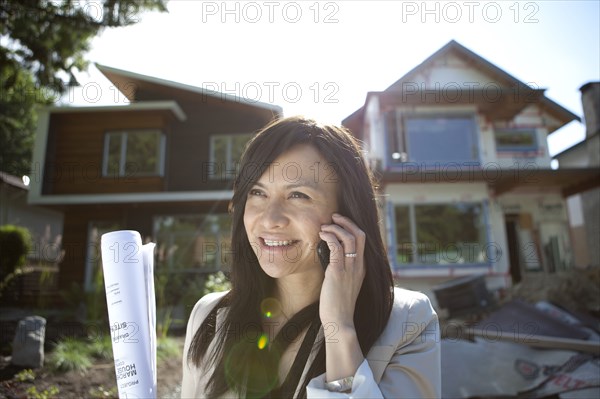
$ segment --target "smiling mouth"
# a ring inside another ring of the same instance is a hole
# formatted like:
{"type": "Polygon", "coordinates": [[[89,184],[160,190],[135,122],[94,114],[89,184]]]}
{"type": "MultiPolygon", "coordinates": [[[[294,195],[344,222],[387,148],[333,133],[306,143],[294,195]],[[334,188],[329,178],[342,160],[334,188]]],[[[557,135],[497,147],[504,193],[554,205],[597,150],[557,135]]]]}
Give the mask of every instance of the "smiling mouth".
{"type": "Polygon", "coordinates": [[[293,245],[299,241],[297,240],[270,240],[261,238],[261,239],[266,246],[271,247],[284,247],[293,245]]]}

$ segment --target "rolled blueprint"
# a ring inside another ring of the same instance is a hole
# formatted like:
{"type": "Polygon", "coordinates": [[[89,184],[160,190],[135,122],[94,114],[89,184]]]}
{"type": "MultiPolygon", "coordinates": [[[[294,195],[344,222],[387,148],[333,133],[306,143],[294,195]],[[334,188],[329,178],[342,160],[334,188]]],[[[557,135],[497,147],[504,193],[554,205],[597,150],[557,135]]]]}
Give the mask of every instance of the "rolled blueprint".
{"type": "Polygon", "coordinates": [[[154,243],[142,245],[140,234],[136,231],[114,231],[101,236],[101,249],[107,304],[119,398],[156,398],[157,377],[156,372],[156,317],[153,268],[153,257],[154,243]]]}

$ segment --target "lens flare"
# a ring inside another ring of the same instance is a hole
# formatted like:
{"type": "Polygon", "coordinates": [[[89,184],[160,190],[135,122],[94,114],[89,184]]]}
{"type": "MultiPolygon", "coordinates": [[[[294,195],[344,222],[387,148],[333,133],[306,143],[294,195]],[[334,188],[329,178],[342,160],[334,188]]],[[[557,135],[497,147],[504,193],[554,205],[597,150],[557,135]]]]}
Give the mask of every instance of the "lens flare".
{"type": "Polygon", "coordinates": [[[230,389],[239,392],[239,388],[245,391],[247,398],[261,398],[278,385],[278,369],[281,353],[277,345],[271,345],[268,350],[260,350],[260,341],[266,342],[261,335],[258,339],[253,337],[249,338],[243,338],[238,342],[234,344],[229,354],[226,356],[224,365],[226,382],[230,389]]]}
{"type": "Polygon", "coordinates": [[[261,303],[261,313],[264,317],[269,318],[277,318],[281,313],[281,305],[277,298],[269,297],[264,299],[261,303]]]}
{"type": "Polygon", "coordinates": [[[263,333],[260,337],[258,341],[257,345],[260,350],[264,349],[267,346],[268,342],[268,337],[263,333]]]}

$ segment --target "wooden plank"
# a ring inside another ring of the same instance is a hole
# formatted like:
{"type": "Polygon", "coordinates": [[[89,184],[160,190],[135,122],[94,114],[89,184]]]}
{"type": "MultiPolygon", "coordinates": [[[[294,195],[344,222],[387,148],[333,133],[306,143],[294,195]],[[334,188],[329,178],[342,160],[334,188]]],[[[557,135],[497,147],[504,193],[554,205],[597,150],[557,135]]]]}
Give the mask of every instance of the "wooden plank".
{"type": "Polygon", "coordinates": [[[486,330],[469,328],[467,331],[469,337],[482,337],[490,341],[504,341],[513,342],[534,347],[550,349],[572,350],[600,355],[600,342],[547,336],[504,332],[496,330],[486,330]]]}

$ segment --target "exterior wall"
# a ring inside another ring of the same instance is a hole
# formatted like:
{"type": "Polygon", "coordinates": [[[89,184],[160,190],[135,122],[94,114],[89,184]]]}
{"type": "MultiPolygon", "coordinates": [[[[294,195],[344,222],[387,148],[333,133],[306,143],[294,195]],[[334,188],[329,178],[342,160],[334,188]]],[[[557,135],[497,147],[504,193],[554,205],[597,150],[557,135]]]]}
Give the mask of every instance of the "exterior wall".
{"type": "Polygon", "coordinates": [[[189,99],[178,101],[188,118],[185,122],[179,123],[173,127],[167,149],[170,155],[167,166],[168,178],[165,190],[172,191],[203,190],[224,190],[230,188],[233,175],[233,171],[227,171],[225,165],[218,164],[212,165],[210,159],[210,135],[250,133],[256,132],[270,121],[265,115],[257,115],[249,113],[236,113],[226,107],[223,101],[220,106],[213,104],[208,104],[199,99],[193,100],[189,99]]]}
{"type": "Polygon", "coordinates": [[[505,214],[519,215],[521,228],[520,242],[522,251],[521,259],[525,267],[524,272],[528,271],[543,270],[547,272],[559,271],[569,268],[573,265],[573,256],[570,244],[567,209],[564,199],[558,193],[545,195],[507,194],[497,199],[505,214]],[[555,242],[560,260],[552,268],[548,253],[551,242],[555,242]]]}
{"type": "Polygon", "coordinates": [[[119,177],[102,177],[102,170],[105,134],[107,130],[154,128],[163,130],[169,141],[169,130],[166,117],[154,112],[122,112],[102,113],[97,112],[69,114],[53,114],[50,119],[47,155],[44,170],[44,179],[43,194],[82,194],[103,193],[152,192],[163,191],[163,178],[158,176],[139,176],[135,175],[119,177]]]}
{"type": "Polygon", "coordinates": [[[492,85],[498,84],[488,76],[469,65],[462,59],[453,54],[448,54],[446,57],[436,60],[431,67],[415,75],[413,79],[405,85],[405,88],[412,84],[416,84],[420,88],[422,84],[428,89],[449,89],[458,87],[465,90],[469,90],[469,88],[483,88],[492,85]]]}
{"type": "Polygon", "coordinates": [[[498,151],[495,141],[491,140],[488,145],[494,149],[489,153],[494,154],[495,158],[489,160],[495,162],[503,168],[527,167],[529,165],[534,165],[538,169],[550,169],[551,158],[548,151],[547,141],[548,131],[545,125],[545,118],[549,117],[542,112],[537,105],[530,105],[520,113],[509,123],[493,123],[493,129],[509,128],[528,128],[535,129],[537,144],[537,150],[533,151],[498,151]]]}
{"type": "Polygon", "coordinates": [[[53,263],[59,260],[63,229],[63,214],[59,212],[27,204],[27,191],[4,183],[0,183],[0,225],[11,224],[25,227],[31,232],[33,243],[33,247],[29,257],[44,262],[53,263]]]}
{"type": "MultiPolygon", "coordinates": [[[[396,267],[395,271],[399,276],[410,279],[424,277],[432,278],[434,282],[436,278],[448,279],[463,275],[468,275],[482,273],[488,275],[501,275],[501,285],[505,284],[505,275],[508,270],[508,261],[506,255],[506,237],[501,209],[493,204],[488,205],[487,224],[487,237],[489,248],[498,248],[499,252],[489,257],[487,265],[476,266],[446,265],[438,265],[434,267],[405,266],[396,267]]],[[[489,195],[485,183],[424,183],[420,184],[407,183],[403,184],[388,184],[385,189],[388,206],[412,204],[426,204],[468,202],[484,202],[489,204],[489,195]]],[[[392,252],[395,247],[391,230],[393,226],[392,215],[388,215],[386,228],[387,234],[387,240],[392,266],[395,257],[392,252]]]]}
{"type": "Polygon", "coordinates": [[[377,97],[372,97],[366,105],[365,118],[365,148],[368,152],[367,157],[370,160],[380,164],[383,169],[387,169],[386,156],[387,146],[384,125],[380,110],[379,101],[377,97]]]}
{"type": "MultiPolygon", "coordinates": [[[[414,115],[433,115],[472,114],[475,118],[478,144],[479,148],[479,160],[482,168],[490,167],[499,168],[523,168],[550,169],[551,160],[546,143],[547,139],[547,129],[543,124],[543,116],[532,112],[532,107],[518,116],[510,123],[489,123],[484,116],[479,113],[475,105],[442,105],[430,106],[424,105],[422,106],[399,106],[395,108],[398,116],[407,114],[414,115]],[[495,130],[505,128],[534,128],[538,147],[536,151],[523,152],[519,151],[506,152],[497,150],[495,138],[495,130]]],[[[371,99],[367,108],[366,117],[368,121],[368,141],[370,153],[369,157],[378,161],[384,158],[383,165],[389,164],[385,156],[389,157],[389,144],[381,138],[385,136],[385,132],[382,113],[386,110],[380,110],[376,99],[371,99]]]]}
{"type": "Polygon", "coordinates": [[[74,282],[82,288],[91,281],[93,264],[99,260],[99,243],[90,234],[92,227],[109,226],[113,229],[129,229],[139,231],[143,240],[154,240],[153,221],[154,216],[213,213],[227,213],[227,202],[218,203],[187,203],[133,204],[97,205],[83,205],[66,207],[64,227],[63,248],[65,252],[60,266],[59,289],[69,289],[74,282]]]}
{"type": "Polygon", "coordinates": [[[596,167],[600,167],[600,132],[593,137],[589,137],[586,142],[587,142],[588,152],[589,166],[596,167]]]}
{"type": "Polygon", "coordinates": [[[597,244],[600,242],[600,190],[599,188],[582,193],[583,210],[586,220],[586,235],[590,258],[590,266],[600,267],[600,245],[597,244]]]}
{"type": "Polygon", "coordinates": [[[580,90],[582,94],[582,104],[585,117],[586,133],[586,137],[589,138],[600,131],[600,82],[591,82],[581,87],[580,90]]]}
{"type": "Polygon", "coordinates": [[[559,163],[559,168],[584,168],[589,167],[588,151],[585,145],[580,145],[576,148],[573,148],[568,151],[561,154],[556,157],[559,163]]]}
{"type": "MultiPolygon", "coordinates": [[[[480,274],[486,275],[486,285],[490,291],[511,287],[511,279],[509,273],[509,262],[503,211],[501,206],[495,201],[491,201],[485,183],[452,183],[410,184],[391,184],[387,186],[385,192],[388,203],[392,205],[403,204],[449,203],[458,202],[475,202],[484,201],[488,203],[487,223],[489,227],[488,234],[488,241],[489,245],[499,249],[494,258],[490,257],[491,267],[487,266],[476,267],[468,266],[462,267],[458,265],[451,267],[437,266],[433,268],[404,267],[394,269],[397,285],[406,288],[423,292],[432,300],[433,305],[437,307],[434,290],[437,285],[465,275],[480,274]]],[[[390,249],[395,247],[392,242],[390,217],[387,217],[387,242],[390,249]]]]}
{"type": "Polygon", "coordinates": [[[574,267],[584,268],[590,264],[590,259],[587,238],[582,209],[581,195],[577,194],[567,198],[567,207],[569,218],[569,223],[571,231],[571,244],[573,249],[574,267]]]}
{"type": "Polygon", "coordinates": [[[141,111],[57,113],[51,115],[50,120],[42,195],[112,193],[217,190],[230,189],[233,171],[226,171],[224,165],[210,165],[210,135],[240,133],[252,133],[270,122],[265,115],[255,115],[247,113],[234,114],[223,105],[205,104],[201,98],[181,103],[188,118],[185,122],[174,121],[165,113],[141,111]],[[145,176],[133,174],[126,176],[108,177],[102,176],[102,169],[105,135],[106,130],[141,129],[161,129],[165,136],[164,176],[145,176]]]}

